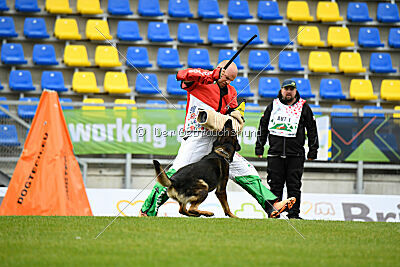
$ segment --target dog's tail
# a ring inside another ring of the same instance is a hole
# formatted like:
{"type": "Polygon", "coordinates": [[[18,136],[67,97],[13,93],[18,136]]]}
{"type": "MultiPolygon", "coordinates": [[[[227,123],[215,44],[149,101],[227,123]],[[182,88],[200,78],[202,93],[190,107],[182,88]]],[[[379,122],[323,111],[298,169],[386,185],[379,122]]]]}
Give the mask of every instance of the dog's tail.
{"type": "Polygon", "coordinates": [[[157,181],[163,186],[165,187],[169,187],[171,186],[171,182],[167,176],[165,172],[162,168],[160,164],[157,160],[153,160],[153,162],[155,169],[157,177],[157,181]]]}

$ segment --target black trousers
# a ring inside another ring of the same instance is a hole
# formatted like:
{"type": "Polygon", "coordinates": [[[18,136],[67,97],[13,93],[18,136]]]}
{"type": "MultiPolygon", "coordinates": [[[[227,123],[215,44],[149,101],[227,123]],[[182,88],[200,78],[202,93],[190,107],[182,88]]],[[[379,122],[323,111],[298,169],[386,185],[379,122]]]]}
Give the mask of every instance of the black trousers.
{"type": "Polygon", "coordinates": [[[303,174],[304,168],[304,157],[289,157],[283,158],[279,156],[268,156],[267,159],[268,164],[267,171],[268,175],[267,177],[267,181],[270,187],[270,191],[274,194],[282,201],[283,190],[285,183],[287,188],[288,197],[296,197],[296,202],[291,210],[289,210],[288,215],[289,217],[298,216],[300,212],[301,192],[301,186],[302,184],[301,179],[303,174]]]}

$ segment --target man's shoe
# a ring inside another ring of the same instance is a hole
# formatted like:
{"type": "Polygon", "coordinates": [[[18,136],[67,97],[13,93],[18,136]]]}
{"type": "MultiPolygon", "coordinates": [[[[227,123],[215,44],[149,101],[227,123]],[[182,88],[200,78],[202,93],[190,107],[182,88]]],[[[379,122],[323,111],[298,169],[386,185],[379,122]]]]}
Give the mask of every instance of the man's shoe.
{"type": "Polygon", "coordinates": [[[303,218],[302,218],[298,215],[288,215],[288,218],[291,219],[303,220],[303,218]]]}
{"type": "Polygon", "coordinates": [[[296,201],[296,197],[292,197],[285,200],[278,202],[274,203],[274,205],[273,205],[275,210],[272,212],[271,213],[269,217],[272,218],[277,218],[281,213],[290,209],[291,209],[296,201]]]}
{"type": "Polygon", "coordinates": [[[139,216],[140,217],[148,217],[147,213],[146,213],[141,210],[140,209],[139,216]]]}

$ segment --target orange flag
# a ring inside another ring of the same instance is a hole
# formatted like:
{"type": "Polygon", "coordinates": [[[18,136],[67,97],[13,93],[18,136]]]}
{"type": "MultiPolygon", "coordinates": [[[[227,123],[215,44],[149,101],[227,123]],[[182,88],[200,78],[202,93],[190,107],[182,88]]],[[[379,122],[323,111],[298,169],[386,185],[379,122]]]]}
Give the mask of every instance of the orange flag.
{"type": "Polygon", "coordinates": [[[81,216],[93,216],[86,193],[78,163],[73,153],[73,148],[67,127],[60,104],[57,92],[53,91],[44,90],[40,99],[39,104],[25,143],[23,151],[15,169],[7,191],[0,207],[0,215],[57,215],[66,216],[70,215],[81,216]]]}

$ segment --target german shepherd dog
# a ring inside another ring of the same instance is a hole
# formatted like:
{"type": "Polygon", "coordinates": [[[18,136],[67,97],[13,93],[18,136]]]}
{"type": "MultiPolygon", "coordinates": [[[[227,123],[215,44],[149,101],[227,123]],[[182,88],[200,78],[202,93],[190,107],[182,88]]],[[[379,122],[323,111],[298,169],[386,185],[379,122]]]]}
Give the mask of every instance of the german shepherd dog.
{"type": "Polygon", "coordinates": [[[228,120],[224,126],[224,130],[218,133],[218,138],[213,144],[213,150],[199,161],[188,165],[180,169],[169,179],[157,160],[153,160],[158,182],[165,187],[168,187],[167,192],[168,196],[178,201],[180,206],[179,213],[188,216],[198,217],[202,215],[209,217],[215,214],[208,211],[202,211],[198,209],[199,205],[207,198],[208,193],[216,189],[216,195],[220,202],[226,215],[230,217],[238,218],[230,211],[228,204],[226,190],[229,174],[229,163],[232,162],[235,152],[240,150],[241,148],[238,142],[236,134],[232,128],[232,121],[228,120]],[[188,203],[192,203],[188,211],[186,207],[188,203]]]}

